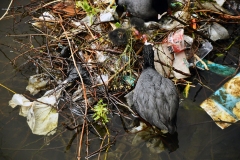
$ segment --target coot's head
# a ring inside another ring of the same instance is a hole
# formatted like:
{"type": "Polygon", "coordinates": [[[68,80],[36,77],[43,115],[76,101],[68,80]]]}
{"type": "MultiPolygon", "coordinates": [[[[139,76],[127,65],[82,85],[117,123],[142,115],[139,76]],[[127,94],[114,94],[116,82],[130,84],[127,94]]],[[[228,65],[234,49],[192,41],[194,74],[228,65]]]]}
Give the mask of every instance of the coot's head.
{"type": "Polygon", "coordinates": [[[119,28],[114,30],[110,32],[109,32],[108,36],[111,41],[113,44],[118,46],[125,45],[128,43],[129,35],[127,30],[125,29],[119,28]]]}
{"type": "Polygon", "coordinates": [[[138,30],[133,27],[132,28],[126,29],[119,28],[114,30],[110,32],[109,32],[108,36],[110,40],[114,45],[118,46],[127,45],[128,41],[128,40],[130,37],[131,34],[135,40],[139,40],[143,42],[147,41],[147,36],[145,34],[141,34],[138,30]]]}
{"type": "Polygon", "coordinates": [[[142,53],[143,55],[144,63],[143,67],[146,68],[150,67],[155,69],[154,62],[154,56],[153,45],[150,43],[149,43],[146,41],[144,45],[142,53]]]}

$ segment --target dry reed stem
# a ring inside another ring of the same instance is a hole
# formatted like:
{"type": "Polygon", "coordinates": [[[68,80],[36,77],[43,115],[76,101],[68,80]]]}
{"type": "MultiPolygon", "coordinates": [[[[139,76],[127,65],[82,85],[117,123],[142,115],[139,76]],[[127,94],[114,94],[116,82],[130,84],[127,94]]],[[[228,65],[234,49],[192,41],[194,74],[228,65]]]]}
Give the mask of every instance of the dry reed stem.
{"type": "Polygon", "coordinates": [[[0,19],[1,20],[5,17],[9,10],[12,4],[13,0],[11,0],[8,7],[6,11],[2,16],[0,19]]]}
{"type": "MultiPolygon", "coordinates": [[[[85,106],[84,120],[82,129],[79,142],[79,146],[77,159],[79,160],[81,159],[81,155],[82,141],[85,127],[86,123],[87,109],[87,100],[86,89],[84,84],[83,79],[77,66],[76,61],[74,57],[72,46],[69,39],[67,34],[65,33],[67,33],[63,25],[62,24],[62,23],[60,23],[61,27],[62,27],[63,30],[67,39],[69,46],[71,54],[72,59],[75,67],[80,78],[82,84],[83,94],[85,102],[85,104],[86,108],[85,106]]],[[[60,22],[61,22],[62,22],[62,18],[60,14],[58,14],[60,19],[60,22]]]]}

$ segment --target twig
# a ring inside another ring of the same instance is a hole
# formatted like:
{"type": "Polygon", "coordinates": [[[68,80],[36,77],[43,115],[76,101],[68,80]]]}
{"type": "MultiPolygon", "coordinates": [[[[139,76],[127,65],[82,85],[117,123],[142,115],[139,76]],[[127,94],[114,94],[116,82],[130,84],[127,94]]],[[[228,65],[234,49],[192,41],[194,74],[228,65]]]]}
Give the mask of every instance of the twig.
{"type": "Polygon", "coordinates": [[[129,106],[122,103],[116,102],[117,104],[124,107],[130,111],[134,116],[138,116],[136,114],[129,106]]]}
{"type": "Polygon", "coordinates": [[[85,50],[92,50],[96,51],[94,50],[100,51],[109,52],[115,54],[122,54],[122,52],[121,51],[117,51],[112,49],[103,49],[99,48],[95,49],[88,48],[85,50]]]}
{"type": "Polygon", "coordinates": [[[96,38],[93,34],[89,28],[86,23],[84,23],[85,27],[86,27],[90,34],[93,39],[97,39],[96,38]]]}
{"type": "MultiPolygon", "coordinates": [[[[82,84],[83,94],[85,102],[85,107],[86,105],[85,110],[84,119],[86,119],[87,111],[87,100],[86,89],[84,84],[83,79],[77,66],[76,61],[74,57],[74,55],[73,51],[72,46],[69,39],[67,34],[65,33],[67,33],[62,23],[60,23],[61,26],[64,31],[66,37],[68,42],[71,53],[71,56],[73,60],[74,65],[79,76],[82,84]]],[[[85,120],[84,120],[82,129],[80,137],[79,146],[77,159],[80,160],[81,158],[81,154],[82,142],[85,126],[87,121],[85,120]]],[[[60,20],[61,18],[60,22],[62,22],[62,18],[60,14],[59,13],[60,20]]]]}
{"type": "Polygon", "coordinates": [[[208,37],[204,34],[195,29],[191,28],[188,24],[179,19],[175,17],[170,15],[169,17],[170,17],[175,20],[184,25],[184,27],[185,25],[187,29],[190,30],[199,35],[205,39],[206,39],[220,48],[223,49],[223,47],[208,37]]]}
{"type": "Polygon", "coordinates": [[[103,151],[106,147],[110,146],[116,142],[114,141],[112,141],[112,142],[101,147],[99,150],[95,151],[89,155],[87,155],[89,156],[84,158],[86,159],[90,158],[95,155],[99,152],[103,151]]]}
{"type": "Polygon", "coordinates": [[[236,42],[239,38],[239,36],[235,38],[229,46],[225,48],[226,51],[230,49],[236,42]]]}
{"type": "Polygon", "coordinates": [[[1,86],[11,92],[15,94],[17,93],[15,92],[4,85],[0,83],[0,87],[1,86]]]}
{"type": "Polygon", "coordinates": [[[202,83],[204,82],[202,82],[196,78],[192,79],[195,80],[197,80],[200,84],[201,86],[205,87],[213,92],[214,92],[214,90],[207,86],[202,83]]]}
{"type": "MultiPolygon", "coordinates": [[[[110,137],[109,139],[110,135],[110,134],[106,125],[105,123],[104,125],[107,132],[108,142],[108,144],[110,144],[110,137]]],[[[107,160],[107,156],[110,145],[108,145],[108,146],[106,150],[104,160],[107,160]]]]}
{"type": "Polygon", "coordinates": [[[197,60],[203,64],[206,70],[210,70],[209,69],[205,62],[199,57],[195,54],[194,55],[194,56],[197,60]]]}
{"type": "Polygon", "coordinates": [[[192,76],[190,74],[183,72],[182,71],[175,68],[165,63],[160,60],[153,60],[156,62],[160,63],[165,66],[166,66],[179,73],[186,76],[192,76]]]}
{"type": "Polygon", "coordinates": [[[29,37],[34,36],[46,36],[56,39],[56,37],[46,34],[42,33],[44,34],[28,34],[14,35],[6,35],[6,37],[22,37],[31,36],[29,37]]]}
{"type": "Polygon", "coordinates": [[[63,0],[54,0],[56,1],[52,1],[48,3],[47,3],[44,5],[39,7],[32,11],[32,12],[36,12],[38,10],[50,5],[56,2],[61,2],[63,0]]]}
{"type": "Polygon", "coordinates": [[[12,4],[13,0],[11,0],[8,7],[6,11],[2,16],[0,19],[1,21],[3,19],[8,12],[10,8],[10,7],[12,4]]]}
{"type": "MultiPolygon", "coordinates": [[[[122,72],[129,63],[126,63],[121,69],[117,71],[114,75],[109,78],[108,82],[105,83],[109,84],[110,81],[117,75],[122,72]]],[[[101,83],[93,86],[91,87],[94,88],[105,84],[101,83]]]]}
{"type": "MultiPolygon", "coordinates": [[[[105,139],[107,135],[104,136],[102,142],[101,143],[99,151],[100,150],[100,152],[98,152],[98,160],[100,160],[101,150],[100,149],[102,148],[105,139]]],[[[87,158],[86,159],[87,159],[87,158]]]]}

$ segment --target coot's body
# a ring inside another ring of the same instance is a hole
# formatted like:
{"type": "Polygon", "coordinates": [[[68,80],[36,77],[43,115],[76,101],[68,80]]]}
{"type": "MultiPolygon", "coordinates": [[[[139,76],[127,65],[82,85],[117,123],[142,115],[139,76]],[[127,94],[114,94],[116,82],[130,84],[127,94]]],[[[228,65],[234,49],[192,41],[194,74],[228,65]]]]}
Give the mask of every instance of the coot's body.
{"type": "Polygon", "coordinates": [[[161,14],[167,11],[168,7],[168,0],[116,0],[116,3],[121,6],[126,6],[127,10],[132,16],[140,18],[146,20],[144,21],[157,20],[158,18],[158,14],[161,14]]]}
{"type": "Polygon", "coordinates": [[[177,112],[179,105],[179,99],[177,91],[172,81],[162,76],[155,70],[154,65],[154,53],[151,44],[146,44],[148,45],[144,45],[143,51],[144,63],[144,69],[141,74],[139,78],[135,88],[132,93],[126,96],[128,103],[133,106],[135,110],[141,117],[152,125],[162,130],[167,130],[172,135],[176,130],[176,120],[177,112]]]}

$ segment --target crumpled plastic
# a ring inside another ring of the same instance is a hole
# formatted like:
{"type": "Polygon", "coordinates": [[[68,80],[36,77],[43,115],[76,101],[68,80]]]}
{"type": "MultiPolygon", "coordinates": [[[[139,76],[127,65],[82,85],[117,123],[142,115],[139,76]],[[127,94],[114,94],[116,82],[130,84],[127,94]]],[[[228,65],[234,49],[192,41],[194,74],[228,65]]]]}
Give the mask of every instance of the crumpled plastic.
{"type": "Polygon", "coordinates": [[[14,94],[12,98],[9,102],[9,105],[13,108],[14,108],[19,105],[21,107],[19,112],[19,116],[20,115],[27,118],[27,122],[33,134],[42,135],[53,135],[56,131],[56,130],[58,123],[58,117],[59,115],[56,108],[55,108],[58,102],[61,92],[61,90],[54,92],[54,90],[49,90],[40,98],[35,101],[32,102],[20,94],[14,94]]]}
{"type": "Polygon", "coordinates": [[[31,76],[30,75],[28,86],[26,87],[26,91],[27,90],[33,95],[37,94],[40,91],[46,88],[47,83],[51,80],[50,79],[49,75],[42,73],[44,74],[38,74],[31,76]]]}
{"type": "MultiPolygon", "coordinates": [[[[68,75],[67,79],[62,83],[74,82],[73,81],[79,78],[79,74],[78,74],[77,70],[73,64],[70,64],[69,67],[68,75]]],[[[78,69],[80,73],[84,83],[88,85],[92,84],[89,73],[83,66],[82,68],[82,65],[78,63],[77,66],[78,69]]]]}

